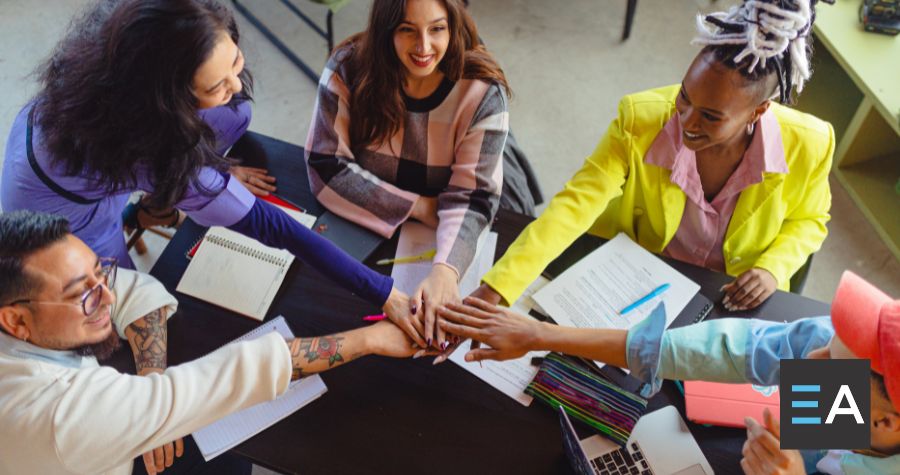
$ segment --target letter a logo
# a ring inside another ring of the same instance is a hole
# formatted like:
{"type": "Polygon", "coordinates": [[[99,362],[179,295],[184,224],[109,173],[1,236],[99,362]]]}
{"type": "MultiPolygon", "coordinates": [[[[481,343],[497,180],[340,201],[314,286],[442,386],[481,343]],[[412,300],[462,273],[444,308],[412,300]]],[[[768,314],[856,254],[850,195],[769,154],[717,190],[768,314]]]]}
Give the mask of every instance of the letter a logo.
{"type": "Polygon", "coordinates": [[[826,420],[826,424],[832,424],[836,415],[853,415],[857,424],[863,424],[865,423],[848,385],[841,385],[836,398],[828,415],[826,420]],[[841,407],[840,404],[844,398],[848,401],[849,407],[841,407]]]}
{"type": "Polygon", "coordinates": [[[814,360],[786,359],[780,361],[780,379],[781,449],[835,449],[850,450],[870,448],[871,416],[870,384],[871,372],[869,360],[814,360]]]}

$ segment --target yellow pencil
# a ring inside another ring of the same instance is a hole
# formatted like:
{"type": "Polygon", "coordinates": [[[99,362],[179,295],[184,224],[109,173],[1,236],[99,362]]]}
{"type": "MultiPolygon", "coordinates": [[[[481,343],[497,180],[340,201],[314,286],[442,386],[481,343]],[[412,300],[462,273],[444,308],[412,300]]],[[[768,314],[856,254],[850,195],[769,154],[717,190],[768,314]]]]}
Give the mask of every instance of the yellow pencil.
{"type": "Polygon", "coordinates": [[[377,261],[375,265],[383,265],[398,264],[411,263],[431,260],[436,254],[436,249],[432,249],[421,254],[413,256],[403,257],[388,259],[382,259],[377,261]]]}

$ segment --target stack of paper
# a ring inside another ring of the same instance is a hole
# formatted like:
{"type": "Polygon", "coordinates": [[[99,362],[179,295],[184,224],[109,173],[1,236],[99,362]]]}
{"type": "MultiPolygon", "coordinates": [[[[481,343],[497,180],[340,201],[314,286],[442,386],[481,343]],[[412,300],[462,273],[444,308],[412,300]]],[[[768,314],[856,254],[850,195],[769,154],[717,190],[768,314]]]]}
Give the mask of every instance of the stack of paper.
{"type": "Polygon", "coordinates": [[[535,300],[559,325],[583,328],[606,328],[627,329],[646,318],[661,300],[665,305],[667,326],[675,319],[699,290],[699,286],[657,257],[634,242],[626,234],[620,234],[589,254],[534,295],[535,300]],[[624,315],[620,315],[621,310],[645,296],[666,282],[671,286],[659,296],[624,315]]]}
{"type": "MultiPolygon", "coordinates": [[[[253,406],[225,417],[195,432],[193,436],[205,460],[210,460],[250,438],[313,401],[325,393],[328,389],[318,375],[313,375],[291,383],[285,393],[272,401],[253,406]]],[[[278,332],[287,339],[295,337],[283,317],[279,316],[234,341],[244,341],[254,339],[274,331],[278,332]]]]}

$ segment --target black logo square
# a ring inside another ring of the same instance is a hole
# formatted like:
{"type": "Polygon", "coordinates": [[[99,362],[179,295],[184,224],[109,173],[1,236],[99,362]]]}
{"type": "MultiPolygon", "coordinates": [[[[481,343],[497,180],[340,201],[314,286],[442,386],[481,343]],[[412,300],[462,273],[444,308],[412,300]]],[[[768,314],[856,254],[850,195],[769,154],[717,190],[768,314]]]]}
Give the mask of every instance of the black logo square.
{"type": "Polygon", "coordinates": [[[870,449],[870,361],[857,359],[839,360],[781,360],[780,379],[781,449],[870,449]]]}

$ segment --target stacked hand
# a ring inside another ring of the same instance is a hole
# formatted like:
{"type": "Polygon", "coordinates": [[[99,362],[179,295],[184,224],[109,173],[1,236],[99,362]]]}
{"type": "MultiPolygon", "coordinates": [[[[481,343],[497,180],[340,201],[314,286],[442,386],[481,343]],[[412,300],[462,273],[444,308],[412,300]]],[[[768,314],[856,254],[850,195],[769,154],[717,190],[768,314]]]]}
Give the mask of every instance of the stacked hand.
{"type": "Polygon", "coordinates": [[[438,311],[443,320],[439,323],[445,331],[465,338],[471,338],[473,342],[472,349],[465,356],[465,360],[470,362],[488,359],[495,360],[504,360],[520,358],[534,346],[541,323],[532,318],[518,314],[505,307],[500,307],[475,297],[469,296],[461,304],[451,303],[438,311]],[[474,344],[477,340],[485,343],[491,348],[480,348],[474,344]]]}
{"type": "Polygon", "coordinates": [[[447,335],[438,323],[437,310],[445,304],[453,302],[459,302],[458,279],[456,272],[453,268],[443,264],[435,264],[429,275],[420,285],[412,297],[408,297],[395,288],[384,307],[384,311],[390,320],[407,333],[420,349],[425,350],[431,348],[438,350],[445,350],[452,344],[447,335]]]}
{"type": "Polygon", "coordinates": [[[418,353],[425,355],[436,355],[437,351],[423,350],[414,343],[410,336],[397,326],[391,322],[385,321],[380,321],[367,329],[370,333],[372,353],[387,357],[404,358],[412,356],[418,353]]]}
{"type": "MultiPolygon", "coordinates": [[[[502,299],[499,294],[486,284],[481,284],[476,290],[471,293],[469,297],[479,299],[491,305],[498,305],[502,299]]],[[[444,350],[435,360],[434,364],[439,364],[447,360],[465,338],[471,338],[458,334],[454,334],[454,343],[444,350]]],[[[481,343],[476,340],[472,340],[470,348],[473,350],[480,348],[481,343]]]]}

